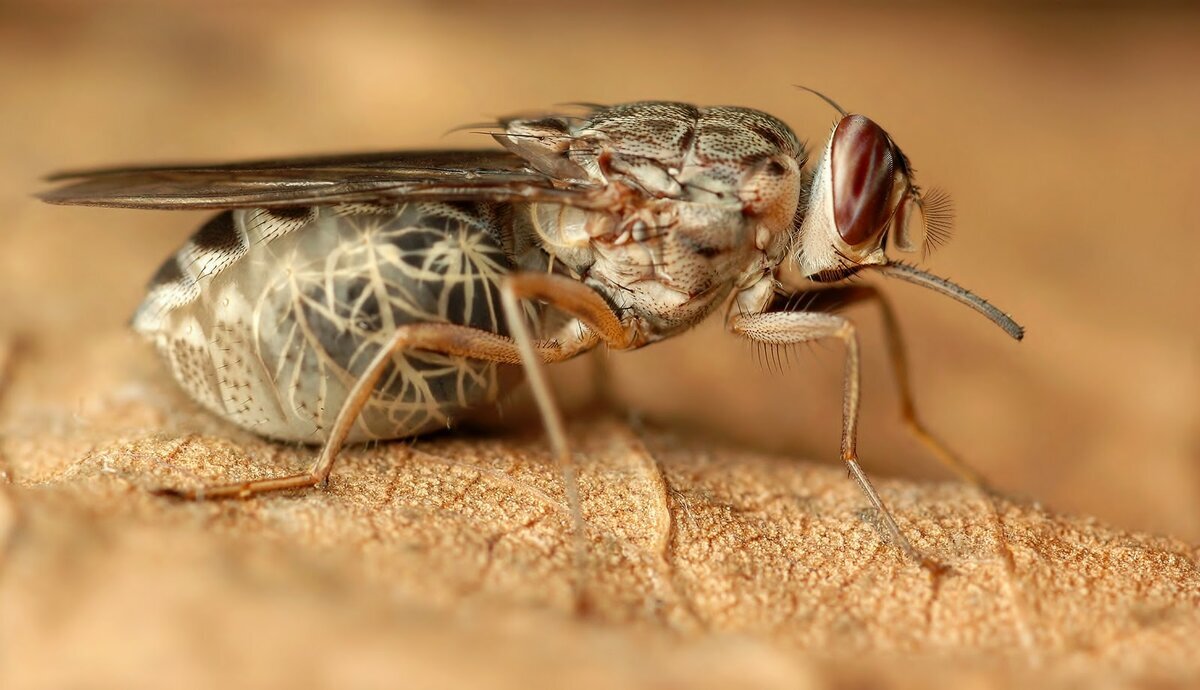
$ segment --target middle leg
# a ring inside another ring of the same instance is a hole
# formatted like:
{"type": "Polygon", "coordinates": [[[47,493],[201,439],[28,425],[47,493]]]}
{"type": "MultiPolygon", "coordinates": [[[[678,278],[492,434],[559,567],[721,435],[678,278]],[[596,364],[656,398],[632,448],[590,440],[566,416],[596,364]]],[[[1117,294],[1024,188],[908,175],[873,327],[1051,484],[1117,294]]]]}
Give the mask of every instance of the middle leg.
{"type": "Polygon", "coordinates": [[[561,474],[573,526],[574,564],[577,579],[575,604],[578,611],[585,612],[588,606],[586,581],[587,565],[587,547],[577,472],[571,454],[562,416],[542,368],[543,358],[536,352],[536,342],[522,316],[521,300],[535,300],[543,302],[575,318],[585,330],[579,337],[590,346],[603,341],[609,349],[627,349],[631,342],[617,315],[599,294],[579,281],[551,274],[531,273],[518,273],[509,276],[503,283],[501,293],[506,322],[521,360],[561,474]]]}
{"type": "MultiPolygon", "coordinates": [[[[185,489],[161,488],[153,490],[154,494],[194,500],[244,499],[260,493],[325,485],[343,446],[360,414],[373,394],[384,371],[391,366],[394,355],[408,349],[429,351],[502,363],[519,364],[524,361],[512,339],[489,332],[452,324],[422,323],[404,325],[397,328],[355,381],[339,411],[317,458],[307,471],[289,475],[185,489]]],[[[550,342],[537,342],[532,348],[536,357],[551,362],[569,358],[578,352],[550,342]]]]}

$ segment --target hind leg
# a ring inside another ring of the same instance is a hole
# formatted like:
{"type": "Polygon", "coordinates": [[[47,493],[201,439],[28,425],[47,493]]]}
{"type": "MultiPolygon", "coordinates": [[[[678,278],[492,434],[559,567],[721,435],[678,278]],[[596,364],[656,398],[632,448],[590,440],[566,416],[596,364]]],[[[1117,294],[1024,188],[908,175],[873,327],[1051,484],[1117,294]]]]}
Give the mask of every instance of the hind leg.
{"type": "MultiPolygon", "coordinates": [[[[524,361],[512,339],[474,328],[447,324],[409,324],[398,327],[355,382],[331,426],[328,437],[317,459],[307,471],[291,475],[187,489],[165,488],[154,490],[154,494],[197,500],[244,498],[267,492],[324,485],[349,434],[384,372],[391,365],[394,354],[407,349],[417,349],[502,363],[519,364],[524,361]]],[[[532,344],[533,356],[542,361],[553,362],[565,359],[578,353],[563,348],[554,343],[538,342],[532,344]]]]}

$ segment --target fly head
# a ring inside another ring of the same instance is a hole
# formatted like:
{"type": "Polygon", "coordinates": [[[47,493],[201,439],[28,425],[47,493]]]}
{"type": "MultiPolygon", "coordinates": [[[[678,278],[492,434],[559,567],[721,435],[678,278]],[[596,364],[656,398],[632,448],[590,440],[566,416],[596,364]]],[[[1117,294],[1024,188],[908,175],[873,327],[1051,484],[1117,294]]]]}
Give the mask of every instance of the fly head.
{"type": "Polygon", "coordinates": [[[807,206],[793,240],[792,248],[798,268],[809,280],[832,283],[870,269],[933,289],[964,303],[987,316],[1017,340],[1024,332],[1014,321],[981,298],[954,283],[888,257],[886,247],[902,252],[926,254],[949,239],[954,210],[947,195],[936,189],[926,193],[915,183],[912,165],[890,135],[878,124],[862,114],[849,113],[824,95],[801,86],[819,96],[839,111],[840,117],[815,168],[807,196],[807,206]]]}
{"type": "Polygon", "coordinates": [[[860,114],[844,114],[834,128],[812,178],[807,207],[796,239],[799,267],[808,278],[820,281],[837,280],[868,266],[886,264],[885,245],[906,253],[926,253],[947,240],[952,226],[953,209],[948,196],[939,190],[926,193],[916,184],[911,163],[889,134],[874,121],[860,114]]]}

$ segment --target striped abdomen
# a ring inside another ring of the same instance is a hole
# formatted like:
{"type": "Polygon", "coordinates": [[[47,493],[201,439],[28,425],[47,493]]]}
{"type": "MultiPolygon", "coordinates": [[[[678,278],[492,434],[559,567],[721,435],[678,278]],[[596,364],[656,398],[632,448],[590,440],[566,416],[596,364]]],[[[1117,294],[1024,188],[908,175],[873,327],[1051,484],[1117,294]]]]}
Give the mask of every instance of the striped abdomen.
{"type": "MultiPolygon", "coordinates": [[[[225,211],[208,222],[160,269],[134,319],[134,328],[154,341],[181,385],[205,407],[245,428],[269,437],[315,443],[323,441],[351,385],[398,325],[416,322],[448,322],[504,333],[498,285],[513,263],[501,243],[506,231],[498,208],[484,204],[411,203],[396,207],[354,206],[225,211]]],[[[502,378],[495,364],[421,351],[397,353],[351,434],[350,441],[404,437],[438,428],[499,396],[502,378]]]]}

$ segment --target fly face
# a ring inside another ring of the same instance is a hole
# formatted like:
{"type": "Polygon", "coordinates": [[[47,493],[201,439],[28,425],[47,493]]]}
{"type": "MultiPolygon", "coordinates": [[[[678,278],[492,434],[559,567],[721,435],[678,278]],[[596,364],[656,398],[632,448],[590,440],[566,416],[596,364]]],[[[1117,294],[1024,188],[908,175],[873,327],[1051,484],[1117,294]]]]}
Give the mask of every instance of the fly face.
{"type": "Polygon", "coordinates": [[[813,176],[807,212],[799,231],[798,260],[802,273],[815,281],[836,280],[867,266],[883,265],[889,263],[884,251],[885,239],[890,236],[895,247],[906,253],[929,249],[945,240],[949,234],[952,210],[948,197],[937,190],[925,196],[915,183],[910,162],[888,133],[874,121],[860,114],[845,114],[834,128],[813,176]],[[913,215],[920,216],[914,224],[913,215]]]}

